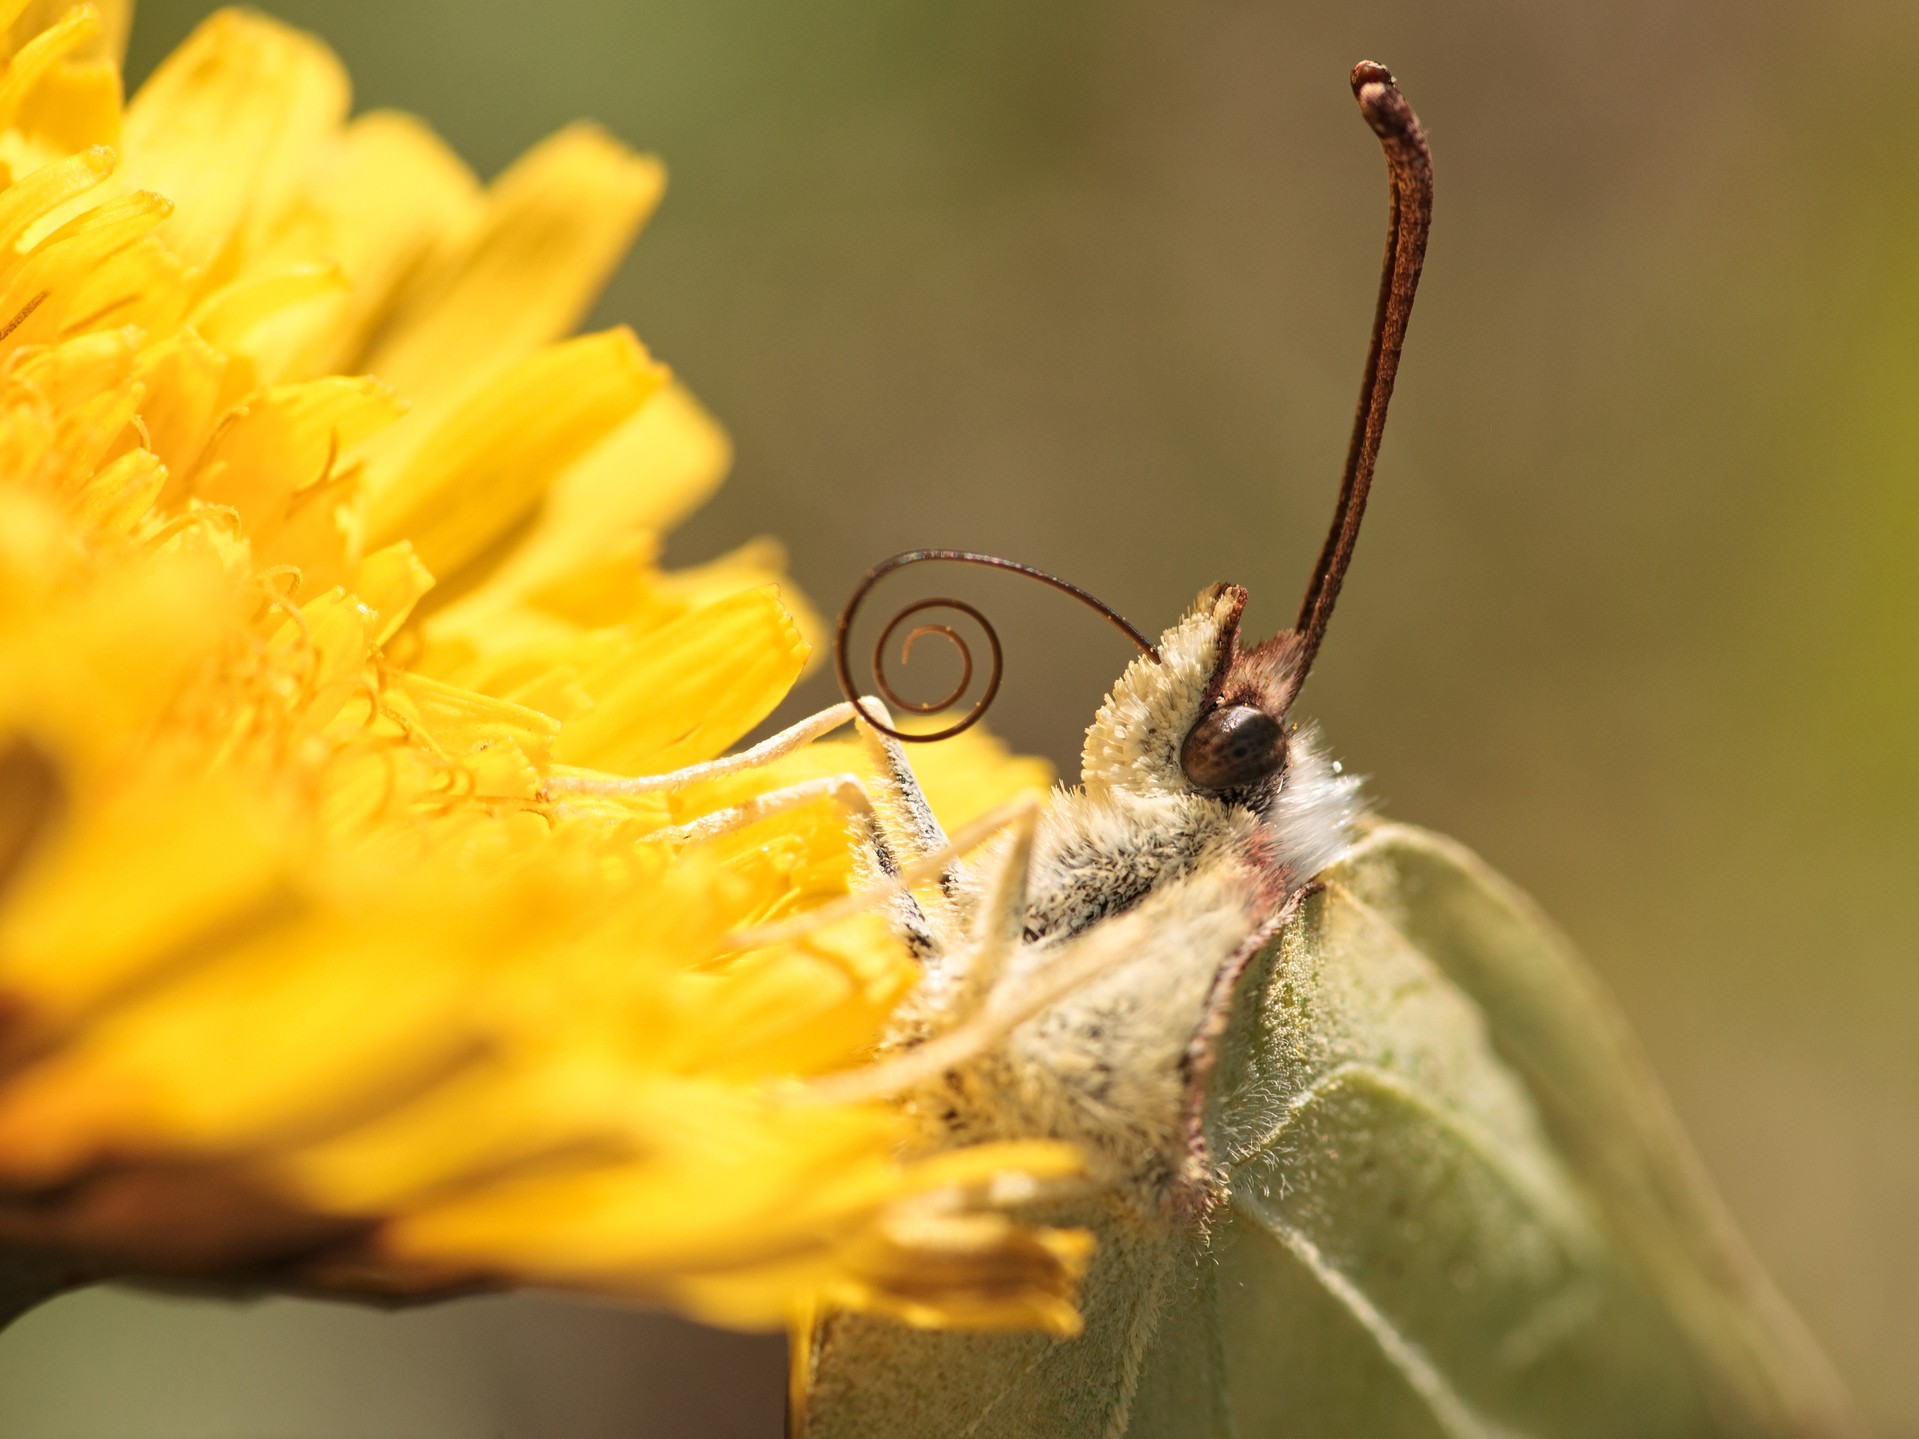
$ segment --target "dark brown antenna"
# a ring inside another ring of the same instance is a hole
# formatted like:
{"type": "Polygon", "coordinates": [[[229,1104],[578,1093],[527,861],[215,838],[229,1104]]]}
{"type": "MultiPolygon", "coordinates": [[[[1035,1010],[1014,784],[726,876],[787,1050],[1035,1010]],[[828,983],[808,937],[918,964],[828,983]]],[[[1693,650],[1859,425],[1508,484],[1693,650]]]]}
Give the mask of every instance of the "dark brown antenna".
{"type": "Polygon", "coordinates": [[[1421,124],[1385,66],[1365,60],[1354,67],[1350,80],[1362,113],[1381,141],[1390,175],[1390,209],[1386,252],[1370,347],[1358,407],[1332,523],[1293,627],[1299,638],[1296,685],[1310,669],[1334,607],[1355,546],[1375,468],[1388,407],[1430,231],[1433,201],[1431,154],[1421,124]]]}

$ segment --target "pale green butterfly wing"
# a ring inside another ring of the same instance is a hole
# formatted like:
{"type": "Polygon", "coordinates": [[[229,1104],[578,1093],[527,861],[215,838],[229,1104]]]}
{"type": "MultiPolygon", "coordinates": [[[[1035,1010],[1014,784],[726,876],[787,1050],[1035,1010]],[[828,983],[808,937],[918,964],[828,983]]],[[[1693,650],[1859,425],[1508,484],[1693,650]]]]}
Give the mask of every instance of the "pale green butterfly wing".
{"type": "Polygon", "coordinates": [[[1105,1247],[1086,1294],[1088,1333],[1064,1343],[1025,1336],[921,1335],[872,1321],[840,1320],[817,1347],[808,1439],[1095,1435],[1131,1439],[1292,1439],[1296,1436],[1803,1436],[1853,1433],[1842,1395],[1723,1219],[1622,1025],[1590,976],[1525,900],[1456,845],[1414,829],[1375,826],[1243,978],[1208,1103],[1208,1135],[1228,1177],[1226,1199],[1202,1235],[1147,1235],[1095,1212],[1050,1217],[1090,1223],[1105,1247]]]}
{"type": "MultiPolygon", "coordinates": [[[[1150,1336],[1142,1350],[1123,1434],[1177,1434],[1186,1439],[1233,1439],[1235,1433],[1218,1300],[1221,1285],[1235,1282],[1223,1272],[1204,1245],[1188,1241],[1175,1249],[1150,1336]]],[[[1126,1375],[1127,1367],[1123,1360],[1119,1372],[1126,1375]]]]}
{"type": "MultiPolygon", "coordinates": [[[[1355,854],[1329,874],[1322,921],[1347,911],[1346,934],[1390,932],[1425,959],[1480,1017],[1484,1047],[1523,1090],[1554,1158],[1604,1244],[1607,1313],[1617,1304],[1618,1323],[1597,1316],[1585,1339],[1558,1362],[1569,1366],[1561,1385],[1599,1387],[1629,1359],[1640,1408],[1626,1411],[1644,1434],[1670,1412],[1669,1429],[1695,1405],[1717,1433],[1821,1435],[1857,1433],[1857,1422],[1825,1361],[1749,1254],[1709,1186],[1624,1022],[1596,980],[1529,900],[1458,844],[1410,826],[1380,825],[1364,836],[1355,854]],[[1650,1337],[1668,1359],[1683,1355],[1683,1383],[1654,1392],[1647,1386],[1661,1368],[1642,1355],[1650,1337]],[[1611,1359],[1613,1343],[1640,1341],[1611,1359]]],[[[1329,956],[1353,941],[1329,935],[1322,949],[1329,956]]]]}
{"type": "Polygon", "coordinates": [[[1353,900],[1336,871],[1243,987],[1215,1098],[1214,1138],[1232,1173],[1228,1209],[1216,1240],[1228,1394],[1245,1432],[1470,1435],[1502,1432],[1657,1435],[1710,1431],[1678,1337],[1643,1283],[1618,1259],[1517,1078],[1499,1061],[1478,1008],[1383,915],[1353,900]]]}

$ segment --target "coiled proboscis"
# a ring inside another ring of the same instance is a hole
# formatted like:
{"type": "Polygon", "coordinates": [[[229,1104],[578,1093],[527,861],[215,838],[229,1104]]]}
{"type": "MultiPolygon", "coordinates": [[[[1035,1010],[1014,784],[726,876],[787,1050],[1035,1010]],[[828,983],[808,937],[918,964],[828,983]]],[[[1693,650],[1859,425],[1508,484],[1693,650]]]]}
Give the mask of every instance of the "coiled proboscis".
{"type": "MultiPolygon", "coordinates": [[[[981,719],[1000,691],[1003,669],[1003,650],[997,630],[981,610],[962,599],[940,596],[917,601],[898,610],[882,628],[873,648],[873,684],[887,705],[912,714],[935,714],[957,705],[971,686],[977,670],[974,652],[965,635],[950,623],[921,622],[906,632],[901,645],[900,662],[907,665],[919,640],[939,635],[955,648],[961,663],[960,679],[950,692],[934,700],[915,701],[904,698],[893,685],[886,666],[887,650],[901,626],[921,615],[942,610],[965,616],[980,628],[989,649],[988,673],[979,697],[957,720],[937,730],[917,734],[898,730],[865,707],[862,715],[873,728],[900,740],[926,743],[963,733],[981,719]]],[[[858,705],[862,692],[854,685],[849,658],[851,628],[856,612],[874,586],[893,571],[912,565],[929,562],[960,563],[1009,571],[1038,581],[1075,598],[1107,619],[1145,653],[1154,654],[1153,646],[1116,611],[1076,585],[1039,569],[993,555],[957,550],[915,550],[897,554],[875,565],[857,584],[841,610],[835,633],[834,663],[841,690],[848,700],[858,705]]]]}

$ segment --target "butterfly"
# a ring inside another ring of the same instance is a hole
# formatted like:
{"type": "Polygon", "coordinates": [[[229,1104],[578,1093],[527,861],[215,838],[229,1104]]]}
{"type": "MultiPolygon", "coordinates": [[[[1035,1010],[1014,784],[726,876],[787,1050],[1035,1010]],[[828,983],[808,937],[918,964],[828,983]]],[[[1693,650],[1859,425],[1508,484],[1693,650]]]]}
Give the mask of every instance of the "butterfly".
{"type": "Polygon", "coordinates": [[[847,1078],[847,1094],[893,1095],[915,1115],[928,1150],[1002,1139],[1064,1139],[1086,1156],[1087,1182],[1030,1197],[1021,1214],[1096,1237],[1078,1337],[923,1330],[862,1313],[825,1313],[796,1344],[792,1428],[798,1439],[1265,1439],[1269,1436],[1792,1435],[1851,1432],[1844,1399],[1708,1193],[1629,1037],[1596,985],[1527,900],[1449,840],[1367,818],[1358,783],[1292,715],[1345,579],[1366,505],[1432,220],[1433,168],[1423,128],[1386,67],[1363,61],[1350,76],[1361,113],[1382,143],[1390,181],[1389,240],[1358,412],[1331,525],[1292,629],[1256,642],[1241,633],[1246,590],[1215,584],[1154,641],[1070,582],[995,557],[935,549],[898,555],[869,571],[841,614],[834,654],[846,702],[719,766],[761,763],[854,720],[877,755],[880,782],[813,780],[689,826],[690,839],[832,792],[853,810],[866,884],[924,970],[875,1064],[847,1078]],[[1037,579],[1094,606],[1139,648],[1087,730],[1080,785],[988,818],[988,843],[949,840],[921,794],[903,742],[945,738],[975,721],[999,687],[1000,643],[982,613],[962,600],[920,600],[889,620],[874,651],[883,700],[859,694],[847,655],[860,602],[889,573],[930,561],[983,564],[1037,579]],[[953,696],[908,705],[887,680],[882,656],[908,621],[905,649],[934,634],[960,644],[964,671],[953,696]],[[958,721],[919,735],[895,727],[886,704],[932,714],[969,688],[974,660],[951,625],[922,618],[941,605],[978,623],[992,648],[983,699],[958,721]]]}

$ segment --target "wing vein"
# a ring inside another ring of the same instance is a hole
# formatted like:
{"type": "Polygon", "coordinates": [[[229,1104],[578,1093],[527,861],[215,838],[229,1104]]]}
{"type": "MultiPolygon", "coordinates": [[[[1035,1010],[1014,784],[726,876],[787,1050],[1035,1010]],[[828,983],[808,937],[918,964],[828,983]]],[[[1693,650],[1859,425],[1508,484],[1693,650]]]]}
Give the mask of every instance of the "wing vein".
{"type": "Polygon", "coordinates": [[[1305,1269],[1355,1319],[1423,1403],[1450,1439],[1516,1439],[1515,1432],[1493,1424],[1476,1413],[1436,1368],[1418,1345],[1406,1337],[1351,1279],[1328,1261],[1305,1235],[1274,1217],[1260,1214],[1259,1219],[1305,1269]]]}

